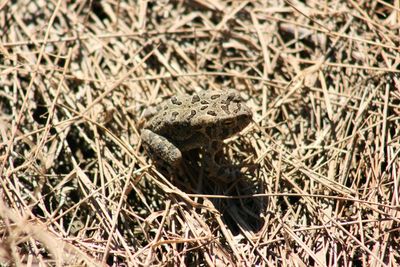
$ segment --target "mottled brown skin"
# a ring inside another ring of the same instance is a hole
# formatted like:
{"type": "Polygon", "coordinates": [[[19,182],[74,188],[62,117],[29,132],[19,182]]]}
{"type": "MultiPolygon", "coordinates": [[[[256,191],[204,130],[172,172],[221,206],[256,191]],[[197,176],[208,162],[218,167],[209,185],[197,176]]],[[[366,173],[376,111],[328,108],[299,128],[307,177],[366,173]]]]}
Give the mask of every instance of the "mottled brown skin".
{"type": "Polygon", "coordinates": [[[252,112],[244,103],[236,91],[232,90],[224,91],[214,91],[204,91],[190,95],[174,96],[162,103],[158,108],[157,112],[145,124],[141,133],[141,137],[148,150],[172,166],[178,166],[182,158],[182,152],[198,148],[202,149],[204,154],[205,166],[211,168],[210,172],[218,172],[219,167],[215,160],[215,154],[221,149],[222,141],[227,138],[239,132],[249,124],[252,118],[252,112]]]}

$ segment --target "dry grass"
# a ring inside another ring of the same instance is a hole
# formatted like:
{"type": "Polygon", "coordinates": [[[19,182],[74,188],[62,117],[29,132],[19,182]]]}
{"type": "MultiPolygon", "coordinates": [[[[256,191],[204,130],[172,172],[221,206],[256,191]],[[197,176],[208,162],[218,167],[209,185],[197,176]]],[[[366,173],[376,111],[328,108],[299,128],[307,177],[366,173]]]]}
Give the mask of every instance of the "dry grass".
{"type": "Polygon", "coordinates": [[[0,215],[1,230],[0,260],[3,265],[118,265],[124,263],[130,266],[142,265],[321,266],[395,266],[400,264],[400,207],[399,203],[400,163],[400,2],[378,0],[294,1],[217,1],[205,0],[183,1],[6,1],[0,2],[0,158],[1,192],[0,215]],[[241,170],[241,175],[231,183],[225,184],[208,179],[197,166],[196,150],[186,155],[186,168],[179,174],[165,175],[154,167],[141,146],[139,132],[144,108],[176,93],[236,88],[254,112],[254,122],[239,135],[226,141],[226,159],[241,170]]]}

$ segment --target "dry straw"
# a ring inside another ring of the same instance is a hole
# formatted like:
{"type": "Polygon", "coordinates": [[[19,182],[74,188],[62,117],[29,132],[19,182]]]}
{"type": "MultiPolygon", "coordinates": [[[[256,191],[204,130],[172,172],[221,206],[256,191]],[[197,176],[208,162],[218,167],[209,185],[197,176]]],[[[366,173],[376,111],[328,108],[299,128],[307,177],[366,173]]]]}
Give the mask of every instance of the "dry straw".
{"type": "Polygon", "coordinates": [[[267,266],[398,266],[400,262],[400,207],[399,202],[400,152],[400,37],[400,2],[376,0],[296,1],[273,0],[265,1],[83,1],[5,1],[0,4],[0,195],[0,265],[33,266],[58,265],[117,266],[123,264],[130,266],[154,265],[267,266]],[[223,184],[206,176],[197,150],[186,153],[182,170],[157,169],[143,149],[139,135],[145,109],[172,95],[228,88],[236,89],[254,113],[254,121],[238,135],[225,141],[224,153],[219,160],[238,169],[235,180],[223,184]]]}

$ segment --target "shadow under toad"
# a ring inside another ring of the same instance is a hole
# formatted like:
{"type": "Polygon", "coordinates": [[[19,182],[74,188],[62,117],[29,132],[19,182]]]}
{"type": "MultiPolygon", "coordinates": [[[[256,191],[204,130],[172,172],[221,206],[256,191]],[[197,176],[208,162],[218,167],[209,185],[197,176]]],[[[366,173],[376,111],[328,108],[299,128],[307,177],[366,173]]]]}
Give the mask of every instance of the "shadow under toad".
{"type": "MultiPolygon", "coordinates": [[[[186,193],[191,194],[209,195],[208,199],[220,213],[224,222],[234,236],[238,234],[242,231],[247,231],[258,232],[265,223],[261,215],[267,205],[266,198],[256,197],[252,197],[252,195],[264,192],[263,186],[258,177],[259,167],[253,162],[255,153],[251,146],[246,147],[241,147],[241,153],[231,153],[228,160],[227,153],[222,153],[217,159],[219,164],[225,168],[225,173],[223,178],[210,176],[205,167],[202,166],[201,152],[197,149],[183,153],[183,160],[181,170],[167,170],[163,165],[157,165],[157,170],[170,179],[173,184],[186,193]]],[[[201,197],[198,201],[202,201],[201,197]]]]}

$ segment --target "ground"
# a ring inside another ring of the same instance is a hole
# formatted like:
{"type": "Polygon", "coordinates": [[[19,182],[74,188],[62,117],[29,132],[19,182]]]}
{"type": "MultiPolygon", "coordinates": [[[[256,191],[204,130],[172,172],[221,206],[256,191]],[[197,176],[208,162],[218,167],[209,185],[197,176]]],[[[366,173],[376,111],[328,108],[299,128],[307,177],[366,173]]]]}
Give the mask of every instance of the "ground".
{"type": "Polygon", "coordinates": [[[63,265],[112,266],[125,265],[196,266],[396,266],[400,264],[400,205],[399,201],[400,165],[400,1],[362,0],[310,1],[290,0],[246,1],[199,0],[187,1],[22,1],[4,1],[0,5],[0,167],[1,182],[0,221],[1,226],[0,261],[2,265],[63,265]],[[207,176],[198,150],[185,153],[182,168],[176,169],[158,167],[143,148],[140,137],[146,110],[175,94],[235,88],[253,112],[253,121],[239,134],[225,141],[225,147],[218,160],[237,170],[231,181],[222,182],[207,176]]]}

